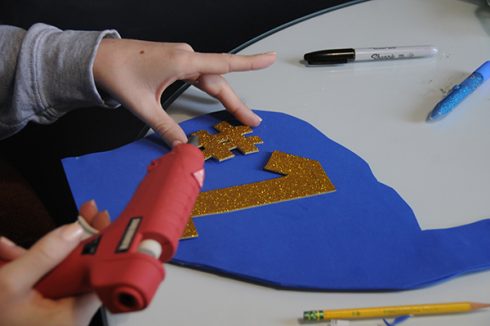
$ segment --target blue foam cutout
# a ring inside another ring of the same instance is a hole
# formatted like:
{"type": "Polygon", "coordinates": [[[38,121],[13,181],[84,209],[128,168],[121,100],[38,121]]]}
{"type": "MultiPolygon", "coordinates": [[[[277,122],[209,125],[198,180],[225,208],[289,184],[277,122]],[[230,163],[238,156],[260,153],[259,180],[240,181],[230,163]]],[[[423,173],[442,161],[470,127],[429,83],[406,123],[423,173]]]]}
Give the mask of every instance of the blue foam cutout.
{"type": "MultiPolygon", "coordinates": [[[[336,192],[227,213],[193,218],[200,238],[181,241],[173,263],[222,274],[275,287],[320,290],[403,290],[425,286],[465,273],[483,270],[490,267],[490,220],[486,219],[470,224],[448,229],[421,230],[412,210],[394,189],[377,181],[366,162],[354,153],[328,138],[308,123],[286,114],[257,110],[264,122],[252,132],[264,140],[258,153],[247,155],[236,153],[236,157],[220,163],[210,160],[205,163],[206,173],[204,191],[255,182],[280,176],[262,169],[274,150],[320,161],[336,188],[336,192]]],[[[169,151],[159,138],[154,135],[114,150],[62,160],[77,205],[93,198],[115,218],[119,215],[143,176],[150,161],[169,151]]],[[[226,111],[195,118],[180,124],[188,134],[203,129],[215,134],[212,126],[222,120],[231,120],[226,111]]]]}

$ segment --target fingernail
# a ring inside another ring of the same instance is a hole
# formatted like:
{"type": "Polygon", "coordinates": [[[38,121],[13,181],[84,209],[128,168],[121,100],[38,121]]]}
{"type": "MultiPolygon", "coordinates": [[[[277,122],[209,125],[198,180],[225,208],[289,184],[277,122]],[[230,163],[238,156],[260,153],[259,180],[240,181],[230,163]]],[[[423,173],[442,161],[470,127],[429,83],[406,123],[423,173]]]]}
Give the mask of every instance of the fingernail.
{"type": "Polygon", "coordinates": [[[106,215],[107,215],[107,216],[110,220],[110,215],[108,211],[109,210],[104,210],[102,213],[106,215]]]}
{"type": "Polygon", "coordinates": [[[84,230],[78,222],[76,222],[64,226],[61,231],[61,234],[62,238],[68,241],[73,241],[81,239],[82,235],[84,234],[84,230]]]}
{"type": "Polygon", "coordinates": [[[258,115],[254,113],[259,122],[259,123],[263,121],[263,119],[258,115]]]}
{"type": "Polygon", "coordinates": [[[83,235],[86,236],[91,236],[98,233],[98,230],[91,226],[82,216],[78,216],[78,223],[82,228],[85,234],[83,235]]]}
{"type": "Polygon", "coordinates": [[[91,199],[88,201],[89,203],[90,204],[97,208],[97,205],[95,200],[93,199],[91,199]]]}
{"type": "Polygon", "coordinates": [[[182,141],[178,140],[176,140],[172,142],[172,147],[174,147],[180,144],[182,144],[182,141]]]}
{"type": "Polygon", "coordinates": [[[0,237],[0,242],[6,245],[11,247],[15,247],[17,245],[14,242],[7,238],[3,236],[0,237]]]}

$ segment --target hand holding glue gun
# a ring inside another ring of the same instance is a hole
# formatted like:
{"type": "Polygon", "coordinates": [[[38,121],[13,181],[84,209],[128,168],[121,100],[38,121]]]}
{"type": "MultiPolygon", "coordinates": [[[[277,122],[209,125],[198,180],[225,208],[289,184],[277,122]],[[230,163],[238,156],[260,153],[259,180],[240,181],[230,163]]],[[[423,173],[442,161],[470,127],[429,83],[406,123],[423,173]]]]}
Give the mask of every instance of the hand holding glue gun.
{"type": "MultiPolygon", "coordinates": [[[[36,283],[35,288],[44,298],[57,299],[95,292],[105,306],[112,312],[126,312],[144,309],[151,301],[159,285],[164,280],[164,271],[162,263],[171,259],[175,253],[180,238],[187,223],[202,185],[204,174],[204,158],[200,150],[191,144],[179,144],[172,151],[151,163],[145,176],[121,215],[110,225],[97,234],[81,242],[63,261],[36,283]]],[[[17,263],[15,261],[0,268],[0,274],[11,265],[17,263]]]]}
{"type": "MultiPolygon", "coordinates": [[[[94,292],[77,296],[67,297],[60,300],[53,300],[44,297],[33,288],[38,281],[70,254],[73,249],[82,241],[88,237],[78,222],[62,226],[50,232],[38,241],[28,251],[4,237],[0,237],[0,261],[13,261],[0,269],[0,325],[88,325],[92,317],[102,304],[94,292]]],[[[83,216],[92,226],[98,229],[102,229],[110,223],[109,216],[106,211],[98,211],[95,201],[91,200],[81,205],[79,214],[83,216]]]]}

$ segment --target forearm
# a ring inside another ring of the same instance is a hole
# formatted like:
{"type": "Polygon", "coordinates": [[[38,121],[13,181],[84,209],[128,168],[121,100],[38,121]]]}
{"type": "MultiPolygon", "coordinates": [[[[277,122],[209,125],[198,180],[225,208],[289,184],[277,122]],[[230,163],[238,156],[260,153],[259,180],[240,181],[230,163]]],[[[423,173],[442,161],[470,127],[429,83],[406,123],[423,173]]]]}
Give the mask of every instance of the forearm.
{"type": "Polygon", "coordinates": [[[38,123],[51,123],[67,112],[75,108],[97,105],[102,106],[117,106],[116,101],[103,99],[97,90],[92,71],[97,49],[102,38],[106,37],[119,38],[118,32],[111,30],[101,32],[91,31],[62,31],[54,27],[42,24],[35,24],[27,31],[11,26],[0,26],[0,139],[5,138],[19,131],[30,121],[38,123]]]}

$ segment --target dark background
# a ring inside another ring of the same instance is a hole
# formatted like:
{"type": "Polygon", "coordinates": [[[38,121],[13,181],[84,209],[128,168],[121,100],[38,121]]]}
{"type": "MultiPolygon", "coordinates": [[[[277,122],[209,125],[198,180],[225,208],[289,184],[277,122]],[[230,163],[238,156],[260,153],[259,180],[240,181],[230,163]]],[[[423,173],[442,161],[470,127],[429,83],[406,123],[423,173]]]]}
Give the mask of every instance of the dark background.
{"type": "Polygon", "coordinates": [[[246,1],[212,1],[194,0],[180,1],[146,0],[134,1],[124,0],[116,1],[100,0],[80,1],[58,0],[4,0],[0,13],[4,22],[26,28],[36,22],[42,22],[54,25],[62,29],[78,29],[95,30],[115,28],[126,38],[134,38],[157,41],[186,42],[192,45],[196,51],[217,52],[227,52],[247,41],[273,28],[314,12],[346,2],[345,0],[313,0],[301,1],[297,0],[269,1],[250,0],[246,1]]]}

